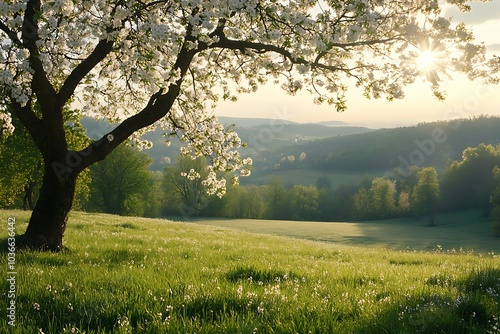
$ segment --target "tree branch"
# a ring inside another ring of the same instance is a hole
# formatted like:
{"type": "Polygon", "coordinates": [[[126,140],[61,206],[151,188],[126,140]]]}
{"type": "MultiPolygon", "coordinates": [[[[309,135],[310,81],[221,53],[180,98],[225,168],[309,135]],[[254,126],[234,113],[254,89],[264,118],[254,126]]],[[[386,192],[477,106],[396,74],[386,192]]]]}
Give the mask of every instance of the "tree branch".
{"type": "MultiPolygon", "coordinates": [[[[254,50],[259,53],[272,52],[279,54],[288,59],[294,64],[298,64],[309,65],[313,68],[321,69],[331,71],[346,71],[347,69],[335,66],[325,64],[318,62],[329,52],[327,51],[318,54],[318,55],[314,61],[310,61],[301,57],[296,57],[289,51],[285,48],[271,44],[267,44],[259,42],[241,41],[229,39],[222,34],[219,41],[210,45],[209,48],[217,48],[215,47],[226,49],[239,50],[243,52],[247,49],[254,50]]],[[[378,44],[386,44],[386,43],[398,40],[402,40],[402,35],[398,35],[390,38],[375,40],[371,40],[348,43],[335,43],[331,44],[329,50],[335,47],[345,49],[358,46],[370,46],[378,44]]]]}
{"type": "Polygon", "coordinates": [[[31,99],[23,108],[20,103],[11,98],[11,104],[13,113],[19,120],[28,131],[39,149],[42,153],[43,143],[42,122],[34,113],[31,108],[31,99]]]}
{"type": "MultiPolygon", "coordinates": [[[[54,88],[48,78],[43,66],[38,48],[36,44],[39,39],[38,30],[38,18],[41,8],[41,4],[40,0],[29,0],[26,6],[22,29],[22,40],[29,52],[29,56],[30,66],[33,71],[31,83],[31,89],[35,94],[43,118],[39,121],[41,134],[36,133],[34,138],[44,158],[49,161],[60,159],[67,153],[67,143],[61,106],[57,102],[57,96],[54,88]]],[[[34,127],[28,122],[34,122],[33,116],[25,119],[28,123],[23,123],[27,127],[34,127]]]]}
{"type": "Polygon", "coordinates": [[[106,40],[101,40],[96,46],[90,55],[78,65],[75,67],[71,73],[66,79],[58,94],[57,94],[59,105],[64,105],[71,97],[73,95],[76,88],[83,78],[98,64],[111,52],[114,42],[106,40]]]}
{"type": "Polygon", "coordinates": [[[14,44],[21,48],[23,47],[23,44],[15,32],[9,29],[7,25],[5,25],[1,20],[0,22],[0,30],[4,31],[14,44]]]}
{"type": "Polygon", "coordinates": [[[34,70],[32,84],[32,89],[35,93],[41,106],[42,115],[52,110],[56,100],[56,93],[48,78],[41,61],[40,56],[36,43],[39,39],[38,32],[38,27],[37,16],[40,11],[40,0],[30,0],[27,4],[22,29],[22,37],[23,43],[27,48],[30,54],[29,58],[31,67],[34,70]]]}
{"type": "Polygon", "coordinates": [[[110,152],[135,132],[153,124],[168,114],[181,91],[181,86],[194,56],[203,49],[187,49],[188,42],[192,42],[196,39],[192,35],[192,28],[189,24],[186,31],[184,44],[177,57],[174,67],[174,71],[180,70],[180,78],[174,83],[170,84],[167,91],[163,94],[164,88],[162,88],[156,93],[152,95],[145,108],[136,114],[131,116],[125,120],[117,127],[108,134],[106,134],[100,139],[79,152],[77,152],[82,158],[80,165],[76,167],[79,172],[96,162],[103,160],[110,152]]]}
{"type": "Polygon", "coordinates": [[[334,66],[309,61],[301,57],[297,57],[293,56],[291,52],[284,48],[275,45],[256,42],[243,41],[233,40],[229,39],[224,36],[220,36],[220,40],[217,42],[210,45],[210,48],[221,48],[235,50],[239,50],[243,52],[247,49],[251,49],[261,53],[270,52],[274,52],[281,55],[286,58],[290,60],[294,64],[298,64],[311,65],[311,67],[334,71],[343,70],[341,68],[334,66]]]}
{"type": "Polygon", "coordinates": [[[404,35],[400,34],[393,37],[382,39],[371,40],[361,41],[349,43],[334,43],[333,42],[332,47],[336,47],[344,49],[347,49],[351,47],[362,46],[370,46],[380,44],[386,44],[395,41],[399,41],[404,40],[403,37],[404,35]]]}

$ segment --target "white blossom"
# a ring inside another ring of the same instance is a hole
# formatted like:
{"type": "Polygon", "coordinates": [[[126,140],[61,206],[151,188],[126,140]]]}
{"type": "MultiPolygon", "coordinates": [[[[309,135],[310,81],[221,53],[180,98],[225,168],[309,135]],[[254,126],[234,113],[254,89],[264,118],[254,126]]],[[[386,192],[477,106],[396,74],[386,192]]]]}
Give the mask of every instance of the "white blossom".
{"type": "Polygon", "coordinates": [[[10,135],[14,132],[15,128],[12,123],[12,119],[11,119],[10,115],[4,113],[0,113],[0,139],[2,135],[3,136],[7,136],[10,135]]]}
{"type": "Polygon", "coordinates": [[[268,34],[269,40],[278,40],[282,35],[282,33],[280,31],[276,30],[271,30],[273,31],[269,31],[268,34]]]}
{"type": "Polygon", "coordinates": [[[433,23],[433,27],[440,30],[444,31],[448,29],[450,27],[451,23],[451,22],[446,19],[442,17],[440,17],[433,23]]]}

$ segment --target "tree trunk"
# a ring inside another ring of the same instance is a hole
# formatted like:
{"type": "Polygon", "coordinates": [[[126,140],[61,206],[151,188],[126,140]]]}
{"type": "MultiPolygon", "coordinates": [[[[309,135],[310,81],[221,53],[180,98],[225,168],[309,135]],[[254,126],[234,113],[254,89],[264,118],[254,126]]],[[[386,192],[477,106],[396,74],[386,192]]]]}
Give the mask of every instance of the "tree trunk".
{"type": "Polygon", "coordinates": [[[30,248],[43,250],[58,251],[62,250],[62,242],[67,220],[67,216],[72,206],[75,191],[76,181],[78,174],[72,170],[61,175],[60,171],[52,167],[50,163],[46,163],[44,169],[44,175],[41,190],[26,231],[21,242],[30,248]]]}

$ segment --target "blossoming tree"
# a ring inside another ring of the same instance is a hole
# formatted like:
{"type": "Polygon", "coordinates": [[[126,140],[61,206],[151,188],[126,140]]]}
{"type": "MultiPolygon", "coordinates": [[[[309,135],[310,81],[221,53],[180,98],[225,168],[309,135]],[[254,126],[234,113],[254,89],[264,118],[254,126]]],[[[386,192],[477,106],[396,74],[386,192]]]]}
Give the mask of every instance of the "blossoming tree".
{"type": "MultiPolygon", "coordinates": [[[[462,24],[453,24],[441,16],[440,2],[436,0],[390,1],[372,0],[295,0],[120,0],[78,1],[4,0],[0,5],[0,84],[5,105],[0,114],[4,135],[11,130],[11,117],[17,117],[30,133],[44,159],[44,176],[39,198],[24,236],[25,242],[32,247],[53,250],[60,250],[78,175],[92,164],[103,159],[122,142],[154,127],[163,127],[166,133],[179,133],[186,142],[183,154],[210,156],[211,163],[204,183],[211,194],[223,195],[226,181],[219,172],[230,172],[234,175],[247,174],[251,160],[241,158],[235,150],[241,145],[238,135],[224,129],[208,111],[221,99],[236,100],[237,94],[254,91],[271,78],[291,94],[306,88],[314,95],[315,102],[333,104],[339,112],[346,108],[344,94],[350,82],[362,88],[366,97],[404,98],[403,88],[422,74],[430,80],[432,90],[440,99],[439,79],[443,72],[455,70],[467,73],[472,77],[487,76],[488,72],[475,65],[485,62],[485,47],[473,44],[472,33],[462,24]],[[72,103],[85,115],[104,117],[120,124],[83,149],[72,148],[66,138],[63,108],[72,103]]],[[[447,0],[465,10],[469,9],[465,0],[447,0]]]]}

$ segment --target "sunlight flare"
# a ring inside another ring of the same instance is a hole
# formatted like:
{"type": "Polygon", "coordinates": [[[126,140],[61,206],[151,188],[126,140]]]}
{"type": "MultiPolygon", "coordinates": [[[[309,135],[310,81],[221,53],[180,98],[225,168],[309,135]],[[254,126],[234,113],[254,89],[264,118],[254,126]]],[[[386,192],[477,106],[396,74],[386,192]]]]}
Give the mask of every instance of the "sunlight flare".
{"type": "Polygon", "coordinates": [[[437,56],[435,52],[431,50],[424,50],[426,51],[421,51],[417,59],[417,65],[419,70],[422,71],[429,71],[435,68],[437,60],[437,56]]]}

